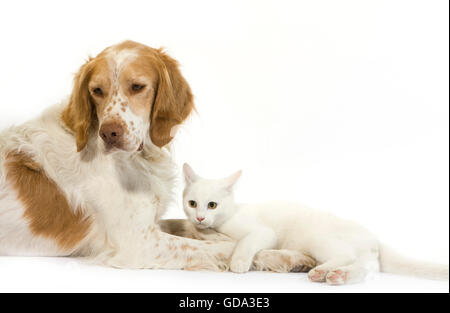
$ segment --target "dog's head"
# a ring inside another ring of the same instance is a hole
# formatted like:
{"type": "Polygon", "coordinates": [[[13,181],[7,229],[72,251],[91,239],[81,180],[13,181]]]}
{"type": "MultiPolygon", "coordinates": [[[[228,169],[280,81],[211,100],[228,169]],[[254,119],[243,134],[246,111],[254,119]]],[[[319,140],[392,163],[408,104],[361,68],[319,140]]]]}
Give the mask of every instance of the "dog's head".
{"type": "Polygon", "coordinates": [[[154,49],[138,43],[127,41],[120,44],[107,48],[96,57],[88,60],[81,68],[75,78],[74,87],[69,104],[62,116],[64,123],[75,133],[76,139],[77,151],[83,150],[86,145],[94,125],[98,125],[98,134],[104,143],[106,150],[117,149],[129,152],[142,150],[147,135],[153,144],[159,147],[163,147],[171,141],[178,125],[186,119],[194,107],[192,94],[189,86],[179,71],[177,62],[166,54],[160,49],[154,49]]]}

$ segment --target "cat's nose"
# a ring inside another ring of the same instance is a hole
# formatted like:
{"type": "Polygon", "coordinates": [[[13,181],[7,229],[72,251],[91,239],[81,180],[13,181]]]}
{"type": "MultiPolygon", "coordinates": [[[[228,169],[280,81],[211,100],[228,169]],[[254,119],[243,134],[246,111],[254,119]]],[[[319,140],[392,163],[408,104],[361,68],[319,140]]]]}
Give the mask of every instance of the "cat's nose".
{"type": "Polygon", "coordinates": [[[200,223],[201,222],[206,219],[203,217],[197,217],[197,219],[200,223]]]}

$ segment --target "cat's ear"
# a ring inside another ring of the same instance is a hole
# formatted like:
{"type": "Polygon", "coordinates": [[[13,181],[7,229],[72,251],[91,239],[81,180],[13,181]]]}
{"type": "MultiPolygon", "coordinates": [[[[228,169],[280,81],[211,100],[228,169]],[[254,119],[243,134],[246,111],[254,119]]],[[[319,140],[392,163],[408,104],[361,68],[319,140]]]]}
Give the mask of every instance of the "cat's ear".
{"type": "Polygon", "coordinates": [[[239,171],[224,179],[225,187],[227,190],[231,192],[232,191],[234,186],[239,179],[242,173],[241,169],[240,171],[239,171]]]}
{"type": "Polygon", "coordinates": [[[185,163],[183,166],[183,171],[185,179],[187,185],[189,185],[196,181],[198,178],[198,176],[197,175],[189,165],[190,164],[185,163]]]}

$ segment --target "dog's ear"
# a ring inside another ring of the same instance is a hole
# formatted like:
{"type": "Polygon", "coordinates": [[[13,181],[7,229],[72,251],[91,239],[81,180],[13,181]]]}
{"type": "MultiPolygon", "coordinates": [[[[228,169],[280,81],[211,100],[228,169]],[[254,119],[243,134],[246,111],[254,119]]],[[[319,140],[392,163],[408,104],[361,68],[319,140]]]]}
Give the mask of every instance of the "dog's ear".
{"type": "Polygon", "coordinates": [[[180,124],[186,119],[194,108],[193,97],[190,87],[182,75],[178,67],[178,63],[160,49],[157,52],[159,61],[157,66],[158,76],[158,82],[156,90],[155,100],[152,109],[150,119],[150,137],[153,143],[158,147],[162,147],[169,143],[175,135],[177,127],[180,124]]]}
{"type": "Polygon", "coordinates": [[[75,77],[73,90],[68,105],[64,111],[63,110],[62,118],[65,124],[75,133],[77,150],[78,152],[82,151],[87,144],[88,143],[89,133],[92,123],[96,120],[95,108],[90,97],[88,86],[90,77],[91,77],[95,63],[93,59],[89,59],[79,70],[75,77]]]}

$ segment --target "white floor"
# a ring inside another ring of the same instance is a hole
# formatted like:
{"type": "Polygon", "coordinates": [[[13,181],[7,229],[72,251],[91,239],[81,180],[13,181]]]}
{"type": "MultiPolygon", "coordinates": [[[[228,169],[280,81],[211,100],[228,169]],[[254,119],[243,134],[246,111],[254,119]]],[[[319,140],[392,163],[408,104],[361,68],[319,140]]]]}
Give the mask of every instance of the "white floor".
{"type": "Polygon", "coordinates": [[[282,274],[255,272],[244,274],[201,272],[149,270],[120,270],[89,265],[75,259],[63,258],[34,258],[0,257],[0,292],[214,292],[263,292],[372,292],[449,292],[449,282],[432,281],[384,274],[378,274],[370,278],[363,284],[335,287],[308,282],[306,274],[282,274]]]}

